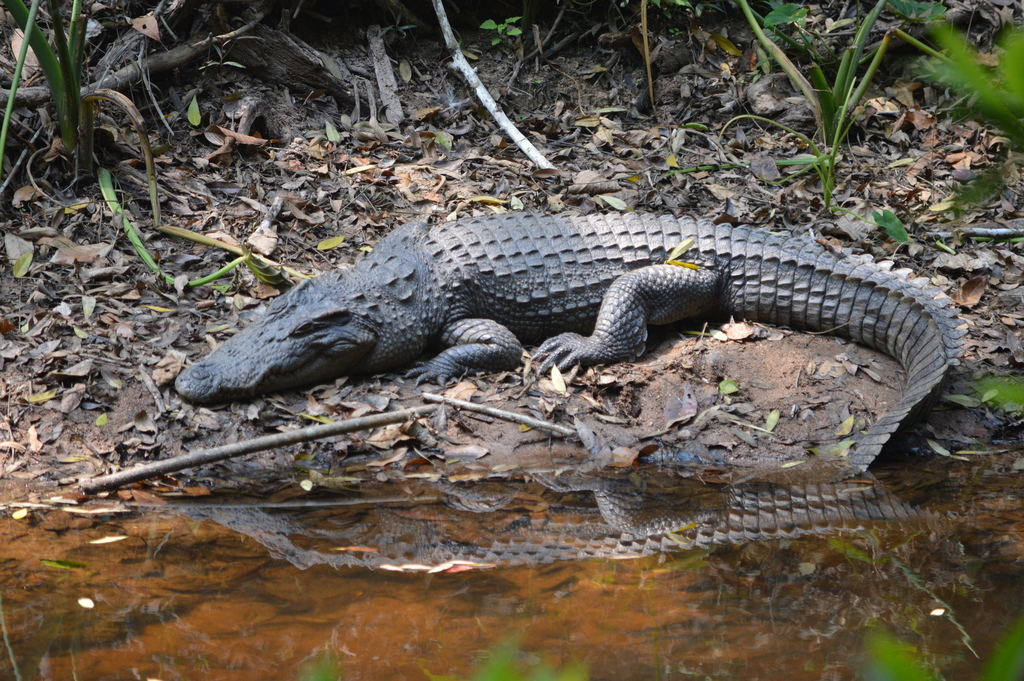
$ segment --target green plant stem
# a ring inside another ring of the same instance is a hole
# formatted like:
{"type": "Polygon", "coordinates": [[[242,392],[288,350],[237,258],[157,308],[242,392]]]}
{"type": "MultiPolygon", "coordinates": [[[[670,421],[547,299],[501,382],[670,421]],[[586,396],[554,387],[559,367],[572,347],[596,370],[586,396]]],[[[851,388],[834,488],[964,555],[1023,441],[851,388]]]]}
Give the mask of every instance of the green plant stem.
{"type": "Polygon", "coordinates": [[[29,10],[21,0],[3,0],[3,5],[11,14],[24,33],[25,39],[30,45],[45,76],[57,109],[62,132],[62,139],[70,135],[72,140],[77,131],[70,123],[74,114],[66,111],[67,102],[64,95],[66,88],[60,65],[53,50],[43,35],[35,21],[29,22],[29,10]]]}
{"type": "Polygon", "coordinates": [[[172,283],[174,278],[163,273],[150,254],[117,200],[116,193],[113,186],[112,175],[105,169],[101,169],[98,175],[98,182],[103,196],[107,203],[108,207],[115,216],[120,216],[124,230],[137,253],[144,263],[150,270],[172,283]]]}
{"type": "Polygon", "coordinates": [[[942,53],[934,49],[898,28],[894,30],[896,36],[922,52],[945,63],[947,65],[953,65],[954,61],[942,53]]]}
{"type": "Polygon", "coordinates": [[[71,21],[69,25],[69,55],[73,78],[74,82],[80,90],[82,82],[81,78],[84,59],[85,33],[87,22],[82,13],[82,0],[73,0],[71,15],[71,21]]]}
{"type": "MultiPolygon", "coordinates": [[[[4,118],[0,127],[0,180],[3,176],[3,164],[7,138],[16,102],[16,93],[19,86],[24,65],[26,61],[30,42],[27,38],[23,40],[15,66],[4,118]]],[[[33,27],[42,0],[34,0],[27,16],[27,23],[33,27]]]]}
{"type": "MultiPolygon", "coordinates": [[[[127,115],[136,131],[146,164],[148,185],[154,224],[154,228],[161,232],[161,214],[157,191],[155,161],[144,122],[140,113],[131,101],[124,95],[117,91],[106,89],[99,89],[88,93],[82,97],[83,108],[90,107],[85,114],[90,123],[88,136],[91,140],[92,122],[96,113],[91,109],[94,102],[105,101],[115,104],[127,115]]],[[[91,147],[82,151],[84,156],[91,159],[92,151],[91,147]]]]}
{"type": "MultiPolygon", "coordinates": [[[[153,273],[162,278],[166,282],[173,285],[176,279],[164,272],[154,260],[118,201],[114,188],[111,174],[106,169],[101,169],[98,175],[98,183],[109,208],[116,218],[120,216],[124,232],[142,261],[153,273]]],[[[248,259],[249,255],[242,255],[215,272],[202,278],[188,281],[186,285],[190,288],[206,285],[224,276],[240,264],[244,263],[248,259]]]]}
{"type": "Polygon", "coordinates": [[[226,275],[232,270],[241,264],[244,264],[249,256],[240,256],[215,272],[199,279],[193,280],[188,282],[188,287],[196,287],[209,284],[226,275]]]}
{"type": "Polygon", "coordinates": [[[824,126],[820,102],[815,92],[807,78],[803,76],[780,48],[765,34],[757,20],[747,0],[738,0],[742,10],[751,28],[766,51],[780,65],[790,78],[794,85],[804,94],[811,106],[819,131],[824,135],[824,126]]]}
{"type": "Polygon", "coordinates": [[[833,155],[840,144],[846,137],[855,119],[854,115],[847,116],[848,108],[852,105],[854,113],[878,69],[894,33],[893,29],[888,29],[876,51],[872,61],[859,84],[850,97],[846,99],[841,110],[838,122],[839,123],[833,143],[833,155]]]}
{"type": "Polygon", "coordinates": [[[64,100],[64,114],[67,118],[61,121],[62,137],[65,146],[69,152],[74,152],[78,145],[78,132],[81,82],[75,79],[76,69],[74,67],[60,10],[59,0],[49,0],[51,19],[53,23],[53,32],[54,52],[56,56],[64,84],[62,91],[54,94],[64,100]]]}

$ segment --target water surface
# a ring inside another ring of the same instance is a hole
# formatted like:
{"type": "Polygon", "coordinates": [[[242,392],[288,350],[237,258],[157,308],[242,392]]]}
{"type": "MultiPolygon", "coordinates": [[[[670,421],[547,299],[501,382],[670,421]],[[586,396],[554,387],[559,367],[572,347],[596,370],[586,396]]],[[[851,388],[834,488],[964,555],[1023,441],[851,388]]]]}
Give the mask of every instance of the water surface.
{"type": "Polygon", "coordinates": [[[882,627],[908,641],[948,679],[976,679],[980,662],[1024,605],[1024,513],[1021,454],[1007,453],[962,462],[940,459],[877,470],[880,487],[867,478],[836,490],[794,490],[765,484],[711,485],[659,471],[610,483],[564,480],[443,485],[390,482],[329,496],[203,497],[144,511],[82,515],[41,503],[20,520],[8,509],[0,520],[0,591],[7,644],[0,654],[1,679],[294,679],[309,661],[335,654],[347,679],[426,679],[425,671],[466,678],[496,645],[515,639],[525,662],[585,662],[595,679],[852,679],[866,633],[882,627]],[[838,511],[813,501],[830,495],[838,511]]]}

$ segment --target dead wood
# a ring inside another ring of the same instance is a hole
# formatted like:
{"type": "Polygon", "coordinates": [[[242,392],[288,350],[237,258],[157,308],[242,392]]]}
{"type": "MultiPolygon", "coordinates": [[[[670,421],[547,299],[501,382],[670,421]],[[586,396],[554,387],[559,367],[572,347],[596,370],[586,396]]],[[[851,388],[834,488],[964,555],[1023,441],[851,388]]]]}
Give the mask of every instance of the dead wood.
{"type": "Polygon", "coordinates": [[[370,25],[366,33],[370,55],[373,62],[378,88],[381,98],[381,103],[385,109],[385,119],[390,123],[397,126],[406,118],[401,103],[397,95],[397,85],[390,59],[387,54],[381,35],[380,27],[376,25],[370,25]]]}
{"type": "Polygon", "coordinates": [[[571,436],[577,434],[574,429],[524,415],[497,409],[466,401],[431,393],[422,393],[422,399],[431,402],[440,402],[487,415],[504,420],[525,425],[531,428],[544,429],[565,436],[571,436]]]}
{"type": "Polygon", "coordinates": [[[419,407],[310,427],[213,448],[171,458],[104,476],[80,479],[79,486],[84,492],[91,493],[107,490],[149,478],[260,451],[326,438],[336,435],[398,423],[429,414],[437,409],[437,405],[427,405],[419,407]]]}
{"type": "Polygon", "coordinates": [[[343,80],[339,69],[330,57],[321,53],[292,35],[284,33],[262,24],[257,24],[245,38],[233,42],[227,57],[242,64],[251,72],[259,74],[261,80],[284,85],[295,91],[310,91],[322,89],[337,101],[339,107],[348,108],[353,106],[355,101],[350,84],[343,80]]]}

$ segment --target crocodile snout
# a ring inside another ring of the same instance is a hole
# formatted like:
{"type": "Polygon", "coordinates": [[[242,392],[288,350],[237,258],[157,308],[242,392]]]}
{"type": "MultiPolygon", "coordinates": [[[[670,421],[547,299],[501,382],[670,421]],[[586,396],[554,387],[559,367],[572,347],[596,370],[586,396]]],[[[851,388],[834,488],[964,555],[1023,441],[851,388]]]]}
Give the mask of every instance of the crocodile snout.
{"type": "Polygon", "coordinates": [[[204,361],[192,365],[179,374],[175,381],[175,388],[180,395],[190,402],[197,403],[207,402],[213,399],[216,388],[214,377],[214,373],[204,361]]]}

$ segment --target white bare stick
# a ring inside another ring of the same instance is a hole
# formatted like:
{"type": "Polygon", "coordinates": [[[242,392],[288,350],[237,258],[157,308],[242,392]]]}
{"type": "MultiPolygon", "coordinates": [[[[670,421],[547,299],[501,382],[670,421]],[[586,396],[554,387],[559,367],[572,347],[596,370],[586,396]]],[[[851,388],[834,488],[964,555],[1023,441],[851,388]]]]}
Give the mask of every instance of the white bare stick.
{"type": "Polygon", "coordinates": [[[431,393],[422,393],[420,397],[429,402],[438,402],[448,404],[487,415],[504,420],[522,424],[532,428],[543,429],[568,437],[576,434],[576,430],[529,416],[490,407],[458,399],[431,393]]]}
{"type": "Polygon", "coordinates": [[[451,54],[454,66],[473,89],[477,97],[505,133],[536,166],[545,169],[555,168],[538,149],[519,131],[494,100],[462,53],[448,20],[441,0],[432,0],[446,46],[451,54]]]}

